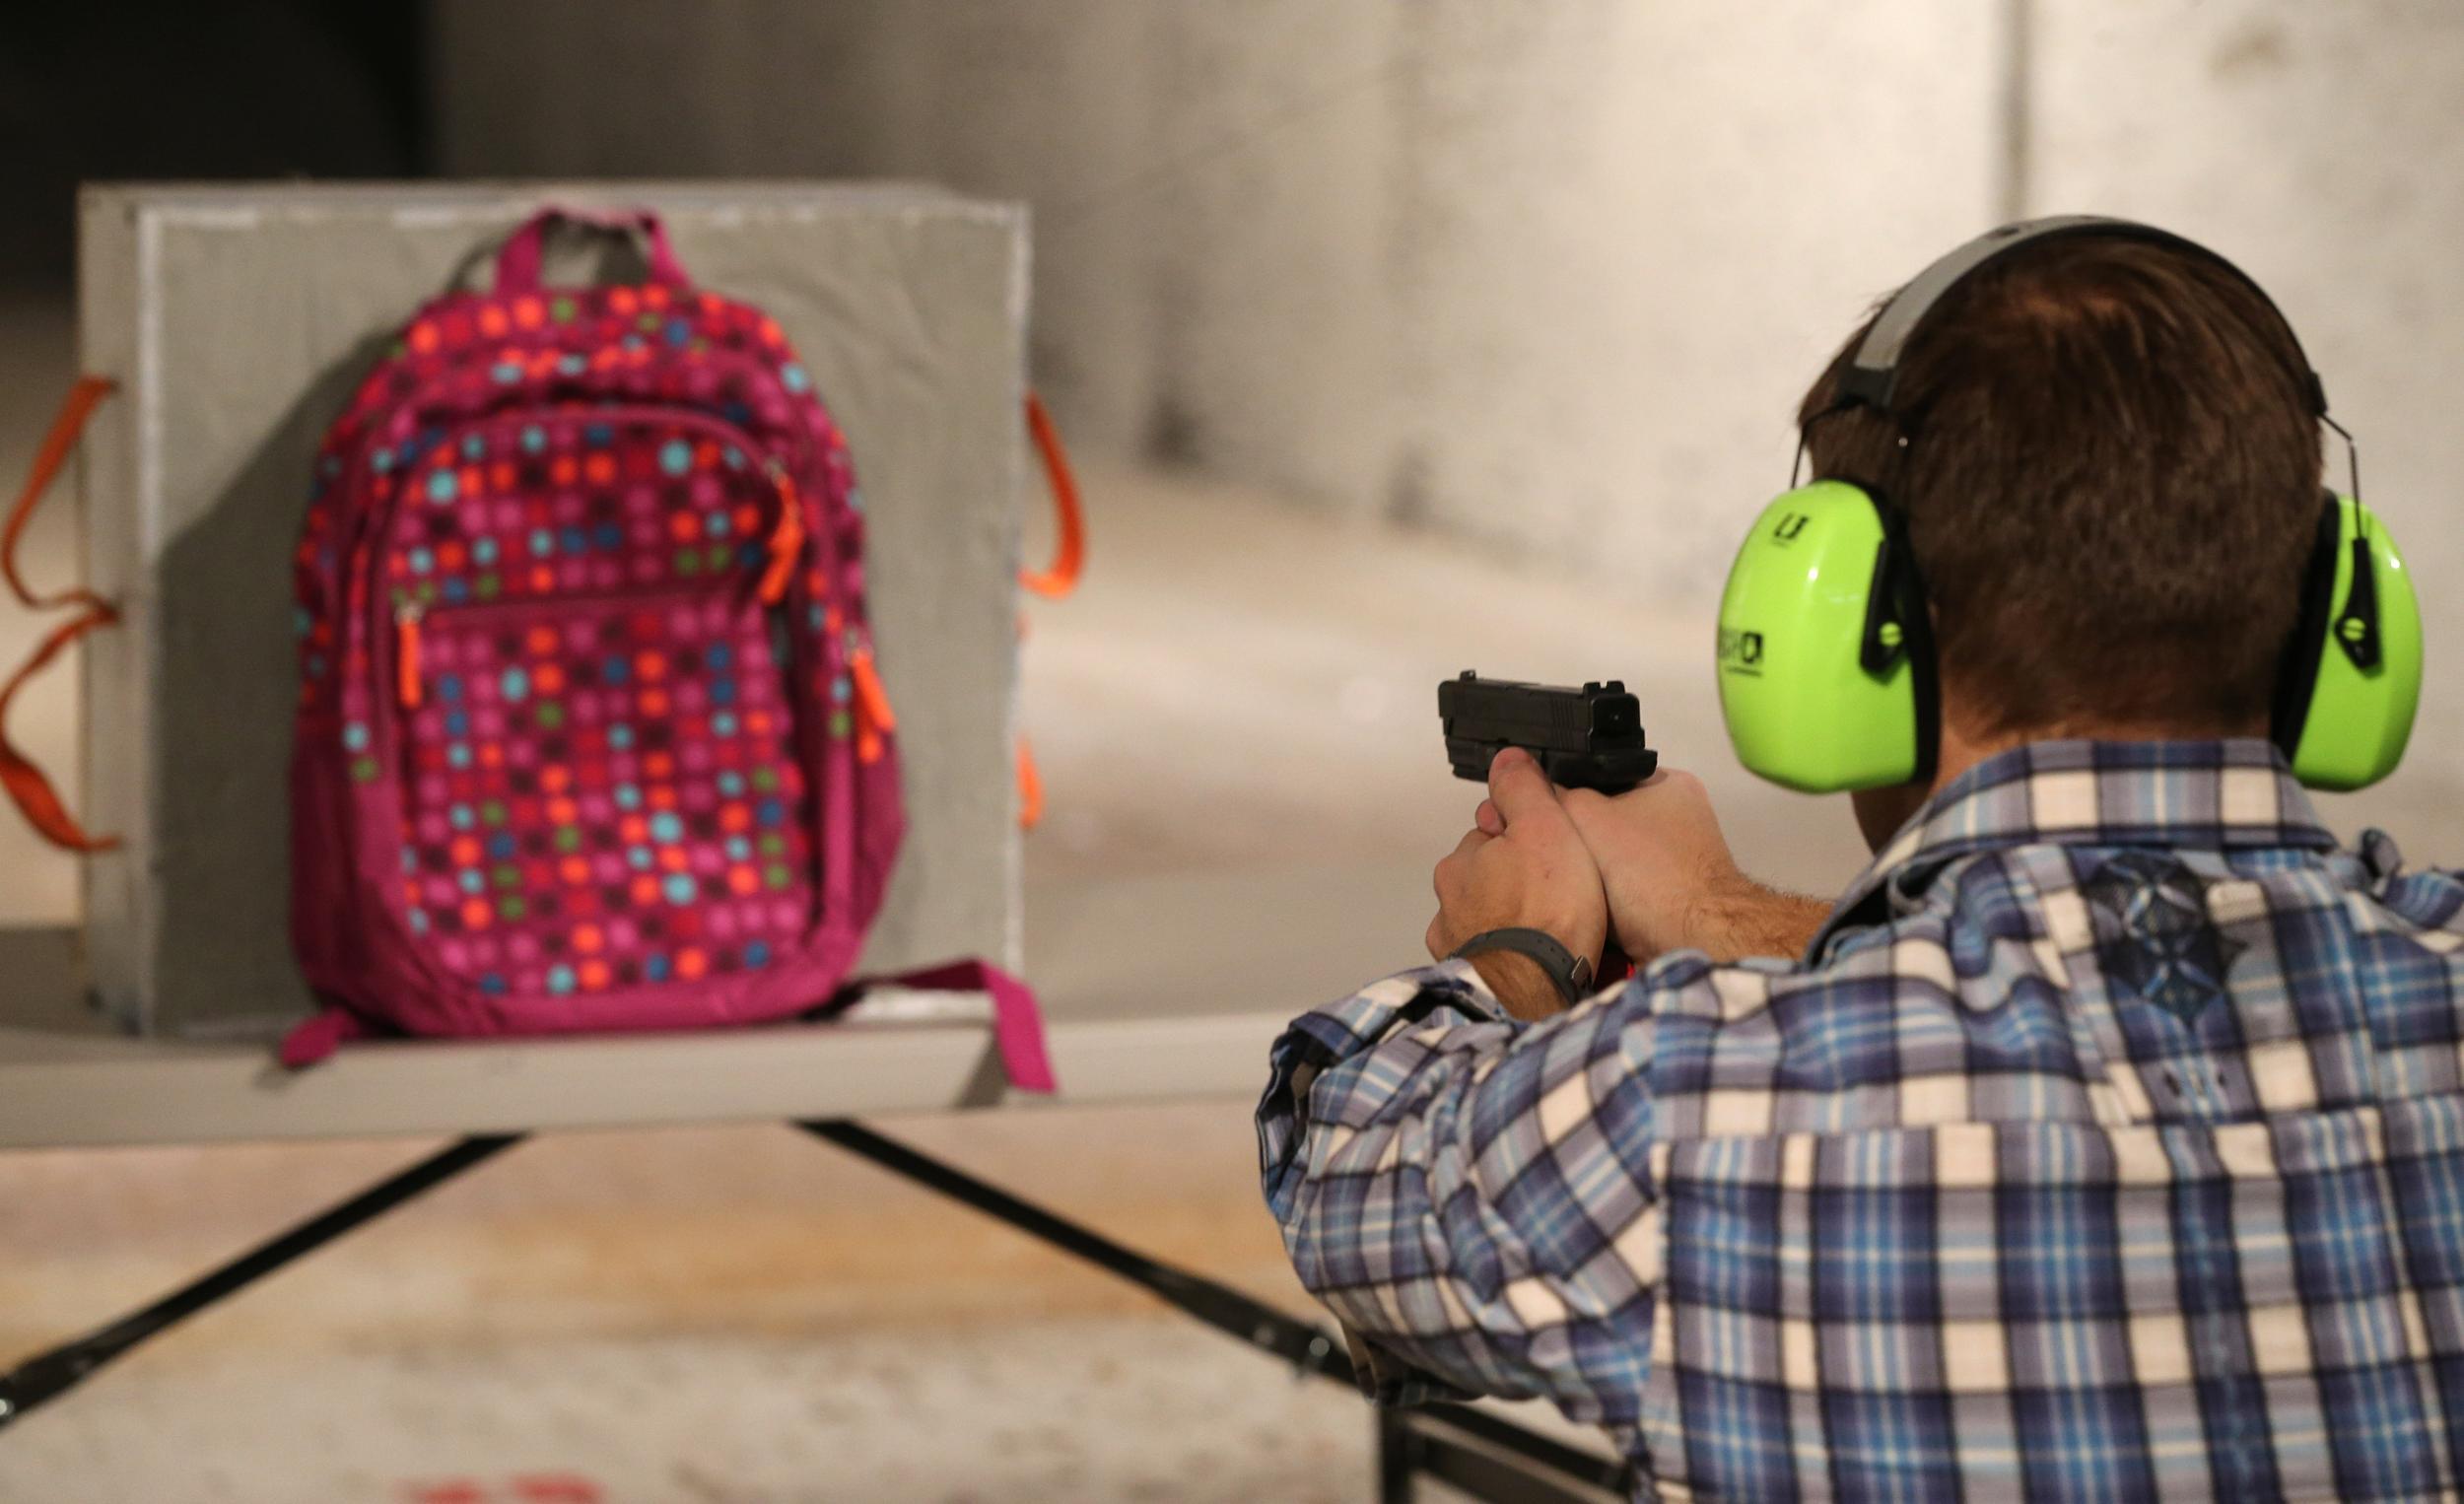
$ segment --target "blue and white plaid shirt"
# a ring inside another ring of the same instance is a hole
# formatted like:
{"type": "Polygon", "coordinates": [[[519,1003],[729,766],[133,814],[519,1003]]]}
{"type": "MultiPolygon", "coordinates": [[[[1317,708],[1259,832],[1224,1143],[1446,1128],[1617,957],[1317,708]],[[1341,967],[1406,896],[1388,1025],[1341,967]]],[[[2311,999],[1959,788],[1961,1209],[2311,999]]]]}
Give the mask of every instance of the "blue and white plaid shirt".
{"type": "Polygon", "coordinates": [[[1608,1427],[1650,1490],[1730,1499],[2408,1499],[2455,1495],[2464,1476],[2464,879],[2404,873],[2384,835],[2342,852],[2268,743],[2036,743],[1974,767],[1940,793],[1850,889],[1802,961],[1718,965],[1684,952],[1542,1024],[1512,1022],[1463,963],[1410,971],[1296,1021],[1277,1044],[1259,1122],[1266,1192],[1301,1279],[1371,1345],[1418,1372],[1376,1384],[1390,1402],[1441,1389],[1552,1400],[1573,1417],[1608,1427]]]}

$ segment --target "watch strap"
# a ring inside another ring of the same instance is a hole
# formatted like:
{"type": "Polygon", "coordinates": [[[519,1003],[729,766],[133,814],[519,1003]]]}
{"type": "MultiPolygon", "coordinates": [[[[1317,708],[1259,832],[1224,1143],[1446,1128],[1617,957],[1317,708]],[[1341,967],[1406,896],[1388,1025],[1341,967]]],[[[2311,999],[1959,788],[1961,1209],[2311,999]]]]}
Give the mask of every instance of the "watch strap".
{"type": "Polygon", "coordinates": [[[1545,931],[1531,927],[1511,926],[1482,931],[1467,939],[1450,954],[1449,959],[1460,959],[1490,951],[1507,950],[1527,956],[1540,966],[1568,1006],[1580,1001],[1591,990],[1594,969],[1590,959],[1578,957],[1545,931]]]}

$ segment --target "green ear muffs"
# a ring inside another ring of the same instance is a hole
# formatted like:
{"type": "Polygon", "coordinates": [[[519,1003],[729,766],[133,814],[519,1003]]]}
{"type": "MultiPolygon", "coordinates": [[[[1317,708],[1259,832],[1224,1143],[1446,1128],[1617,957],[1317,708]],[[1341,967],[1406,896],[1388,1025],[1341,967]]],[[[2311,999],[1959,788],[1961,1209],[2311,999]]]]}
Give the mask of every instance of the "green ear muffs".
{"type": "MultiPolygon", "coordinates": [[[[1737,555],[1720,605],[1717,676],[1724,717],[1736,754],[1748,770],[1790,788],[1816,793],[1884,786],[1930,778],[1938,737],[1937,685],[1922,585],[1892,510],[1858,485],[1827,479],[1784,494],[1768,505],[1737,555]]],[[[2325,501],[2303,587],[2302,609],[2280,669],[2270,732],[2304,786],[2331,790],[2357,789],[2384,778],[2401,760],[2415,718],[2423,680],[2424,643],[2415,588],[2392,537],[2362,504],[2332,495],[2325,501]]]]}
{"type": "MultiPolygon", "coordinates": [[[[1730,739],[1745,767],[1784,786],[1819,793],[1931,780],[1939,742],[1936,664],[1923,582],[1889,499],[1871,487],[1827,479],[1786,492],[1767,506],[1737,555],[1722,598],[1716,674],[1730,739]]],[[[2270,733],[2302,784],[2328,789],[2361,788],[2394,770],[2409,738],[2422,686],[2423,637],[2415,589],[2391,537],[2358,499],[2327,496],[2295,627],[2279,667],[2270,733]]],[[[1827,413],[1858,406],[1893,417],[1900,358],[1934,307],[1961,281],[2019,246],[2066,237],[2094,236],[2153,242],[2207,260],[2238,279],[2283,321],[2263,288],[2215,251],[2154,227],[2096,216],[2061,216],[1999,227],[1944,254],[1898,291],[1875,316],[1842,372],[1834,407],[1807,420],[1799,439],[1827,413]]],[[[2303,355],[2297,370],[2311,414],[2352,443],[2329,413],[2324,385],[2303,355]]]]}
{"type": "Polygon", "coordinates": [[[2280,671],[2270,733],[2304,786],[2333,790],[2355,789],[2379,781],[2395,768],[2406,748],[2418,706],[2424,672],[2424,641],[2415,588],[2392,537],[2361,502],[2330,494],[2325,500],[2305,579],[2301,612],[2280,671]]]}
{"type": "Polygon", "coordinates": [[[1767,506],[1736,557],[1720,605],[1717,677],[1724,717],[1736,754],[1748,770],[1791,788],[1816,793],[1890,786],[1930,776],[1938,740],[1935,660],[1920,580],[1892,509],[1856,484],[1826,479],[1783,494],[1767,506]]]}

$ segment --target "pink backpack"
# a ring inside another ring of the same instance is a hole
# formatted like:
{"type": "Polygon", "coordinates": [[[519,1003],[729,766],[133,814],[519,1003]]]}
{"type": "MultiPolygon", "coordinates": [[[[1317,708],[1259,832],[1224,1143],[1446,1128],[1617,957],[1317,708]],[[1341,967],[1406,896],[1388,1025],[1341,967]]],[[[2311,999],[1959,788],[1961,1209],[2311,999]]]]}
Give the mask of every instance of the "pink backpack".
{"type": "MultiPolygon", "coordinates": [[[[449,292],[421,308],[325,437],[297,562],[302,687],[293,769],[293,937],[305,973],[331,1005],[285,1042],[284,1060],[302,1065],[371,1028],[454,1036],[698,1027],[798,1015],[839,994],[881,900],[904,830],[895,717],[875,666],[865,605],[861,503],[844,441],[774,319],[689,283],[651,213],[610,219],[645,239],[650,278],[642,285],[546,289],[539,279],[544,235],[561,212],[547,211],[508,239],[491,293],[449,292]]],[[[1032,998],[1011,978],[968,962],[905,981],[991,991],[1001,1053],[1016,1085],[1052,1089],[1032,998]]]]}

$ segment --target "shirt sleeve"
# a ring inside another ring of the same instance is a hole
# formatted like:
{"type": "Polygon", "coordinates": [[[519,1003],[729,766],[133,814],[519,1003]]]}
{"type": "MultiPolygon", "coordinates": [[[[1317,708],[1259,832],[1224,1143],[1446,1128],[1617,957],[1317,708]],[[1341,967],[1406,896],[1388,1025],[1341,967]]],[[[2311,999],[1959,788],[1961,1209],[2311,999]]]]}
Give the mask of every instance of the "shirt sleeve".
{"type": "Polygon", "coordinates": [[[1272,1049],[1270,1082],[1257,1114],[1265,1192],[1300,1279],[1369,1347],[1419,1372],[1401,1376],[1379,1363],[1367,1386],[1379,1400],[1402,1403],[1450,1392],[1553,1400],[1577,1420],[1635,1420],[1648,1359],[1662,1228],[1652,1185],[1649,982],[1631,982],[1540,1024],[1510,1020],[1466,961],[1406,972],[1294,1021],[1272,1049]]]}

